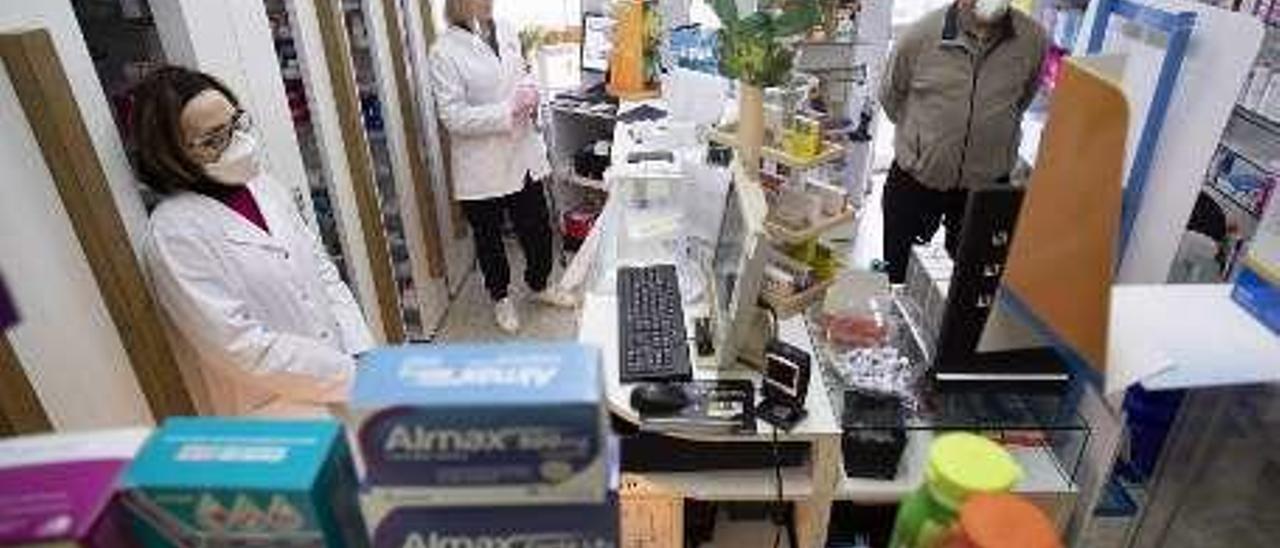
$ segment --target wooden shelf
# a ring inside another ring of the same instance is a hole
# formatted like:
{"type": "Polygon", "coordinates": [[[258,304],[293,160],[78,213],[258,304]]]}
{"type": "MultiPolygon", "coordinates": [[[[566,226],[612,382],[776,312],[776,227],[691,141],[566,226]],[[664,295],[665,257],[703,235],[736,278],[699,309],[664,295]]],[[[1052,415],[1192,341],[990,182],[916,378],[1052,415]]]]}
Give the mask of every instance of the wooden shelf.
{"type": "Polygon", "coordinates": [[[1256,110],[1252,109],[1240,104],[1237,104],[1234,111],[1236,114],[1273,134],[1280,134],[1280,120],[1275,120],[1256,110]]]}
{"type": "Polygon", "coordinates": [[[789,229],[766,218],[765,227],[771,238],[776,242],[791,245],[797,245],[813,239],[843,223],[853,220],[856,214],[856,209],[850,206],[841,213],[818,222],[805,229],[799,230],[789,229]]]}
{"type": "MultiPolygon", "coordinates": [[[[798,170],[810,169],[842,157],[845,151],[843,146],[829,140],[823,140],[822,151],[814,157],[806,159],[794,156],[779,148],[768,146],[762,146],[761,157],[798,170]]],[[[738,144],[738,139],[732,129],[720,128],[713,128],[709,135],[711,140],[725,146],[736,148],[738,144]]]]}
{"type": "Polygon", "coordinates": [[[804,312],[812,305],[823,300],[827,290],[840,278],[838,273],[830,278],[816,282],[805,290],[789,295],[780,295],[767,291],[761,291],[760,299],[770,306],[779,320],[786,319],[804,312]]]}
{"type": "MultiPolygon", "coordinates": [[[[653,472],[639,473],[648,483],[660,489],[681,493],[688,498],[715,501],[766,501],[774,499],[778,494],[773,469],[749,469],[745,470],[706,470],[695,472],[653,472]]],[[[802,500],[812,496],[815,488],[808,464],[802,467],[782,468],[784,500],[802,500]]]]}
{"type": "Polygon", "coordinates": [[[1255,219],[1259,219],[1261,214],[1259,211],[1241,201],[1230,189],[1230,185],[1219,178],[1215,178],[1208,186],[1214,193],[1220,196],[1231,205],[1245,213],[1251,218],[1255,219]]]}

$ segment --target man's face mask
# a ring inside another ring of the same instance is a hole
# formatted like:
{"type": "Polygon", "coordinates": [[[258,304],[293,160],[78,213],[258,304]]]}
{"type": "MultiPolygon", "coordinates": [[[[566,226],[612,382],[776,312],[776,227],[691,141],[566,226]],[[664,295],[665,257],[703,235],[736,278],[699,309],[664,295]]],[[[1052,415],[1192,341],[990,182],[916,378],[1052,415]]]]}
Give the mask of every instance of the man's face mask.
{"type": "Polygon", "coordinates": [[[1008,11],[1011,0],[975,0],[974,8],[974,14],[977,19],[985,23],[993,22],[1004,16],[1008,11]]]}

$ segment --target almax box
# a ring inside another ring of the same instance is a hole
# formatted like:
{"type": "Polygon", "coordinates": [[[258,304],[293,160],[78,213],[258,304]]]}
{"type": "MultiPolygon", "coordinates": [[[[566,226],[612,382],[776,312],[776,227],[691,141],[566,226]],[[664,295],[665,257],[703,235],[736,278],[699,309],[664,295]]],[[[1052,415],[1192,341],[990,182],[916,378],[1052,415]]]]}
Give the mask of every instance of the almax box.
{"type": "Polygon", "coordinates": [[[605,500],[607,467],[604,436],[607,425],[597,351],[579,344],[519,344],[489,345],[415,345],[381,348],[362,356],[348,415],[363,464],[365,480],[373,495],[413,505],[506,505],[556,503],[597,503],[605,500]]]}
{"type": "Polygon", "coordinates": [[[619,544],[619,509],[617,495],[610,493],[602,503],[556,505],[446,508],[436,507],[400,507],[376,509],[368,506],[374,548],[539,547],[588,548],[616,548],[619,544]]]}
{"type": "Polygon", "coordinates": [[[126,474],[127,501],[141,545],[148,548],[226,545],[290,547],[360,548],[369,545],[356,494],[358,486],[341,425],[333,421],[272,421],[245,419],[172,418],[149,439],[126,474]]]}

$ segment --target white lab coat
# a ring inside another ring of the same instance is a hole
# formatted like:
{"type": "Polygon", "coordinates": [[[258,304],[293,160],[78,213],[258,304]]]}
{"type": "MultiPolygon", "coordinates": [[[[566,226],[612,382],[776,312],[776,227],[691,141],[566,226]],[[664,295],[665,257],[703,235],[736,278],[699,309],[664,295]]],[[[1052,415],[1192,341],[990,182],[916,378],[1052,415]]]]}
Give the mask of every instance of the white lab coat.
{"type": "Polygon", "coordinates": [[[270,230],[269,234],[213,198],[187,191],[165,199],[152,214],[143,258],[159,302],[175,331],[179,352],[195,358],[196,368],[186,362],[183,372],[198,401],[208,406],[203,412],[224,415],[321,415],[329,404],[345,402],[355,367],[353,355],[373,347],[373,338],[348,287],[344,284],[320,241],[298,214],[283,187],[265,174],[248,183],[270,230]]]}
{"type": "Polygon", "coordinates": [[[450,136],[452,175],[458,200],[477,200],[505,196],[522,190],[526,172],[538,181],[551,173],[545,145],[531,122],[515,123],[512,118],[512,102],[517,85],[528,76],[521,53],[518,35],[510,26],[498,22],[496,29],[499,56],[476,34],[452,25],[437,40],[431,51],[428,71],[438,114],[450,136]]]}

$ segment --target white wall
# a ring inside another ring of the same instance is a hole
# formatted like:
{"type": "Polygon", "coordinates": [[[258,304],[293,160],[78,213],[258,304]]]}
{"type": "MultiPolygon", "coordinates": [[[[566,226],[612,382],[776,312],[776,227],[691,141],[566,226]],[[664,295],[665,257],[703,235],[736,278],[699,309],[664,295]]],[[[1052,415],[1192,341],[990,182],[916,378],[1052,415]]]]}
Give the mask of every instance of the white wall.
{"type": "MultiPolygon", "coordinates": [[[[79,429],[150,423],[151,417],[113,324],[101,298],[91,272],[17,99],[7,72],[0,70],[0,187],[0,264],[24,319],[8,335],[56,429],[79,429]]],[[[0,31],[43,26],[49,29],[128,230],[135,242],[145,231],[145,215],[107,103],[72,10],[67,0],[6,0],[0,14],[0,31]]]]}

